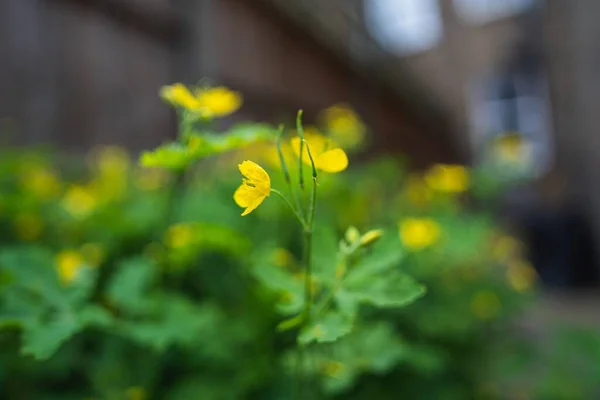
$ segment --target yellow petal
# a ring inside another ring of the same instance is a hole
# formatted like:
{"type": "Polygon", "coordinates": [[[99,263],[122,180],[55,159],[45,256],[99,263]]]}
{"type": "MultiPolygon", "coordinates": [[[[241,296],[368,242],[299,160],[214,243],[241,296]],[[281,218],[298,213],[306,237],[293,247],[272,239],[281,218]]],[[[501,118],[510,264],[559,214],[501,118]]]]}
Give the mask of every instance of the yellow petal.
{"type": "Polygon", "coordinates": [[[270,178],[268,174],[262,167],[255,163],[251,161],[245,161],[238,165],[238,166],[241,173],[249,182],[255,186],[263,185],[268,186],[270,192],[270,178]]]}
{"type": "Polygon", "coordinates": [[[341,148],[337,148],[325,152],[319,155],[315,161],[316,167],[321,170],[330,173],[335,173],[340,172],[346,169],[348,165],[348,159],[346,154],[341,148]]]}
{"type": "Polygon", "coordinates": [[[252,187],[247,186],[246,184],[242,184],[235,192],[233,198],[237,205],[243,208],[247,207],[251,204],[255,197],[255,192],[252,187]]]}
{"type": "Polygon", "coordinates": [[[197,91],[197,97],[200,107],[204,109],[208,113],[215,116],[224,116],[233,113],[241,107],[242,101],[242,97],[238,92],[232,91],[225,87],[216,87],[214,88],[204,89],[197,91]]]}
{"type": "Polygon", "coordinates": [[[184,85],[180,83],[173,84],[175,85],[166,86],[161,89],[161,97],[173,104],[179,106],[183,107],[190,110],[197,109],[199,106],[199,102],[192,94],[184,85]]]}

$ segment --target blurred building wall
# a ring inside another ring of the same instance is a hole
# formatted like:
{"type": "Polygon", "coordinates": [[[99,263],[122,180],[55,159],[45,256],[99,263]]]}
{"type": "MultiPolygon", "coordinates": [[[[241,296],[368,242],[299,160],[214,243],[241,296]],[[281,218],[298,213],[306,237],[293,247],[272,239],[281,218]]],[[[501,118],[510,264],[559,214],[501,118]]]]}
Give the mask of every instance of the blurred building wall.
{"type": "Polygon", "coordinates": [[[426,93],[408,85],[408,76],[392,76],[377,66],[380,62],[360,63],[378,48],[363,34],[355,41],[355,36],[362,26],[345,13],[344,3],[336,1],[330,9],[296,8],[296,3],[305,7],[311,3],[262,0],[151,0],[3,0],[0,4],[0,111],[3,129],[14,128],[13,142],[32,144],[54,142],[67,149],[85,149],[95,144],[119,143],[134,149],[148,148],[175,134],[173,113],[157,97],[159,86],[175,81],[194,83],[201,77],[236,88],[245,95],[245,103],[237,118],[252,118],[271,121],[292,120],[296,109],[304,108],[308,122],[314,120],[319,110],[340,101],[350,102],[373,129],[373,143],[380,148],[409,154],[421,166],[438,161],[452,161],[460,158],[450,138],[451,125],[446,123],[442,111],[425,103],[426,93]],[[300,23],[312,19],[312,25],[300,23]],[[337,28],[316,32],[330,26],[337,28]]]}

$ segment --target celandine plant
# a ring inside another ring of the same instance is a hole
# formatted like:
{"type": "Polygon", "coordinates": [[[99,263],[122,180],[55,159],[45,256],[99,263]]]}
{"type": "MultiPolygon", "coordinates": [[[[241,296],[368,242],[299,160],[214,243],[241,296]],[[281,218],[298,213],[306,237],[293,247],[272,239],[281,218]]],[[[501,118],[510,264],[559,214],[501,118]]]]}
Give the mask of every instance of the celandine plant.
{"type": "MultiPolygon", "coordinates": [[[[354,333],[356,327],[369,324],[362,319],[361,305],[384,308],[405,306],[424,294],[424,288],[397,269],[403,253],[396,239],[378,242],[384,233],[380,228],[361,234],[355,227],[350,227],[341,241],[336,245],[335,235],[330,227],[322,226],[318,233],[316,227],[317,197],[320,173],[333,174],[344,171],[348,165],[348,155],[333,139],[354,147],[364,134],[364,127],[347,106],[332,107],[325,114],[331,136],[326,137],[312,128],[306,134],[302,121],[302,110],[297,113],[295,135],[287,140],[285,127],[281,126],[276,131],[267,125],[251,124],[219,134],[209,131],[211,119],[235,111],[241,104],[241,96],[224,88],[198,88],[191,91],[179,83],[162,90],[163,97],[177,107],[180,117],[180,133],[176,142],[167,144],[141,156],[142,165],[167,167],[181,172],[200,158],[267,140],[276,148],[278,164],[287,187],[285,193],[272,187],[270,174],[255,161],[245,160],[238,165],[243,178],[242,183],[233,195],[235,203],[244,209],[241,215],[245,216],[254,211],[273,193],[280,198],[296,219],[302,232],[303,242],[302,267],[283,269],[264,261],[265,257],[257,257],[260,261],[252,266],[251,272],[265,290],[275,295],[274,307],[283,316],[276,329],[281,333],[295,331],[298,350],[290,367],[297,377],[296,396],[315,395],[313,376],[324,375],[337,381],[333,386],[343,388],[359,373],[370,370],[367,365],[358,366],[366,358],[360,354],[360,345],[356,345],[356,360],[337,360],[332,355],[337,351],[331,345],[354,333]],[[318,258],[313,254],[315,238],[318,242],[318,258]],[[310,180],[305,179],[305,165],[309,166],[310,180]],[[330,348],[308,347],[315,343],[319,343],[330,348]],[[344,135],[340,132],[355,132],[351,135],[344,135]]],[[[393,365],[396,352],[391,351],[391,359],[383,364],[393,365]]],[[[380,351],[385,352],[386,341],[382,340],[380,351]]],[[[382,331],[384,338],[390,330],[384,327],[382,331]]],[[[345,351],[341,358],[349,357],[345,351]]]]}

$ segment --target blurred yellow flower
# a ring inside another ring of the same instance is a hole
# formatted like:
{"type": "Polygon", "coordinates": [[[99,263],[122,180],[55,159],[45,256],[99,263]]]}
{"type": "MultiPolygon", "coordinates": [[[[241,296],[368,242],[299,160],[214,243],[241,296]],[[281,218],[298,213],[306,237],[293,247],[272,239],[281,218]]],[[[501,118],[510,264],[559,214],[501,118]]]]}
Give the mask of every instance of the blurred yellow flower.
{"type": "Polygon", "coordinates": [[[327,376],[333,378],[340,377],[346,368],[344,364],[338,361],[328,360],[322,363],[322,373],[327,376]]]}
{"type": "Polygon", "coordinates": [[[216,87],[212,88],[199,89],[196,94],[198,102],[200,108],[207,112],[209,116],[222,117],[230,114],[236,111],[241,107],[242,101],[242,97],[238,92],[232,91],[225,87],[216,87]]]}
{"type": "Polygon", "coordinates": [[[495,292],[488,290],[481,290],[475,293],[471,301],[470,306],[471,310],[475,316],[483,320],[490,319],[498,315],[501,306],[499,297],[495,292]]]}
{"type": "Polygon", "coordinates": [[[115,176],[124,174],[128,171],[131,164],[131,158],[126,150],[117,146],[107,146],[96,149],[93,161],[94,166],[102,175],[115,176]]]}
{"type": "Polygon", "coordinates": [[[276,266],[283,267],[287,267],[291,266],[294,262],[294,257],[287,249],[283,248],[277,248],[273,250],[272,257],[273,262],[276,266]]]}
{"type": "Polygon", "coordinates": [[[366,131],[365,126],[351,107],[345,104],[338,104],[326,109],[323,114],[323,118],[327,129],[333,141],[342,147],[350,149],[358,146],[362,143],[366,131]]]}
{"type": "Polygon", "coordinates": [[[383,234],[384,233],[382,229],[374,229],[376,230],[371,230],[367,232],[361,237],[360,242],[361,246],[367,246],[373,243],[379,239],[383,234]]]}
{"type": "Polygon", "coordinates": [[[232,91],[225,87],[203,88],[196,89],[194,94],[181,83],[176,83],[162,88],[160,92],[161,97],[172,104],[186,109],[203,117],[213,118],[214,117],[222,117],[230,114],[236,111],[241,107],[242,101],[242,97],[238,92],[232,91]]]}
{"type": "Polygon", "coordinates": [[[427,204],[431,201],[432,195],[431,189],[425,182],[421,176],[415,174],[411,174],[408,178],[406,184],[404,188],[404,193],[411,203],[417,206],[422,206],[427,204]]]}
{"type": "Polygon", "coordinates": [[[518,260],[509,264],[506,273],[507,281],[515,291],[522,292],[529,291],[534,286],[537,279],[537,274],[534,268],[525,260],[518,260]]]}
{"type": "Polygon", "coordinates": [[[77,218],[84,218],[93,212],[97,204],[96,198],[90,189],[84,186],[75,184],[70,186],[67,190],[61,201],[61,205],[68,213],[77,218]]]}
{"type": "Polygon", "coordinates": [[[179,223],[169,227],[165,234],[164,241],[167,246],[171,248],[181,248],[191,245],[195,240],[196,232],[193,226],[187,223],[179,223]]]}
{"type": "Polygon", "coordinates": [[[157,168],[141,168],[136,171],[134,178],[134,185],[139,189],[145,191],[156,191],[164,187],[167,182],[168,182],[169,178],[168,174],[164,170],[157,168]]]}
{"type": "Polygon", "coordinates": [[[406,248],[412,251],[417,251],[432,245],[438,241],[440,234],[440,228],[436,221],[426,218],[406,218],[399,223],[399,227],[400,237],[402,242],[406,248]]]}
{"type": "Polygon", "coordinates": [[[522,244],[516,239],[508,235],[502,235],[497,239],[493,245],[492,250],[492,254],[495,259],[499,261],[507,261],[517,256],[522,248],[522,244]]]}
{"type": "Polygon", "coordinates": [[[197,110],[201,107],[198,100],[182,83],[175,83],[175,84],[162,87],[160,91],[160,95],[163,99],[176,106],[182,107],[188,110],[193,111],[197,110]]]}
{"type": "Polygon", "coordinates": [[[425,175],[425,180],[428,186],[433,189],[438,191],[452,193],[459,193],[468,190],[470,183],[470,177],[466,167],[459,165],[449,165],[437,164],[428,170],[425,175]]]}
{"type": "Polygon", "coordinates": [[[521,161],[525,155],[525,144],[522,135],[516,132],[509,132],[494,138],[493,150],[497,158],[501,161],[511,163],[515,163],[521,161]]]}
{"type": "Polygon", "coordinates": [[[80,250],[81,254],[85,260],[87,265],[94,267],[98,266],[103,262],[105,254],[104,250],[102,245],[98,243],[87,243],[82,246],[80,250]]]}
{"type": "MultiPolygon", "coordinates": [[[[348,165],[348,159],[346,153],[340,148],[330,148],[331,141],[319,134],[305,130],[304,136],[313,158],[316,169],[330,173],[335,173],[340,172],[346,169],[348,165]]],[[[300,155],[300,138],[297,136],[292,138],[290,142],[293,150],[297,157],[300,155]]],[[[311,165],[308,151],[305,146],[303,149],[303,163],[311,165]]]]}
{"type": "Polygon", "coordinates": [[[14,225],[15,232],[18,238],[23,241],[31,241],[36,239],[40,236],[43,231],[44,227],[44,223],[42,219],[37,215],[30,213],[20,213],[15,216],[13,223],[14,225]]]}
{"type": "Polygon", "coordinates": [[[267,172],[257,164],[251,161],[245,161],[238,165],[240,171],[243,176],[243,182],[235,192],[233,197],[237,205],[245,209],[241,215],[244,216],[248,214],[258,207],[270,194],[271,188],[270,178],[267,172]]]}
{"type": "Polygon", "coordinates": [[[60,192],[61,187],[60,180],[55,172],[43,166],[33,165],[26,165],[21,172],[20,180],[22,186],[36,197],[45,200],[56,197],[60,192]]]}
{"type": "Polygon", "coordinates": [[[59,278],[62,283],[66,285],[70,284],[77,276],[79,272],[84,265],[84,261],[80,253],[74,250],[63,250],[57,254],[55,260],[57,268],[59,278]]]}
{"type": "Polygon", "coordinates": [[[145,400],[148,398],[146,390],[142,387],[139,386],[136,386],[128,388],[126,392],[127,400],[145,400]]]}

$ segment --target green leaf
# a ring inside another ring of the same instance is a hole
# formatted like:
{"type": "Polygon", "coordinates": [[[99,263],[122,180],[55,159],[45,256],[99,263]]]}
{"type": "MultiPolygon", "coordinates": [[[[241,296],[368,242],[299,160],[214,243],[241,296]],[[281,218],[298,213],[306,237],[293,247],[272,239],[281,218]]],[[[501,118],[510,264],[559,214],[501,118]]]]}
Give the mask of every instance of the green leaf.
{"type": "Polygon", "coordinates": [[[189,135],[189,141],[192,155],[196,158],[202,158],[221,153],[238,149],[263,141],[273,141],[276,137],[276,130],[271,125],[265,124],[251,124],[245,123],[235,125],[226,132],[217,134],[213,133],[194,133],[189,135]]]}
{"type": "Polygon", "coordinates": [[[329,311],[321,317],[317,318],[304,328],[301,331],[298,337],[298,342],[302,345],[306,345],[312,342],[323,343],[333,342],[346,335],[352,331],[353,324],[351,320],[342,314],[333,311],[329,311]]]}
{"type": "Polygon", "coordinates": [[[146,167],[158,167],[176,170],[181,170],[188,166],[192,160],[192,154],[187,147],[177,143],[169,143],[160,146],[151,151],[143,151],[140,157],[140,165],[146,167]]]}
{"type": "Polygon", "coordinates": [[[133,258],[122,262],[117,266],[117,270],[110,281],[107,290],[107,296],[110,302],[116,306],[124,310],[135,313],[140,312],[146,309],[148,305],[146,292],[155,279],[156,271],[154,263],[148,259],[142,258],[133,258]]]}
{"type": "Polygon", "coordinates": [[[47,323],[35,322],[25,327],[22,338],[22,343],[21,352],[26,355],[30,355],[39,360],[44,360],[48,358],[67,340],[82,328],[81,324],[71,315],[63,315],[58,318],[47,323]]]}
{"type": "Polygon", "coordinates": [[[359,301],[365,303],[380,307],[400,307],[405,306],[413,302],[425,294],[425,287],[417,282],[409,276],[399,271],[393,271],[385,274],[368,276],[362,275],[358,275],[355,277],[349,277],[344,284],[345,294],[349,294],[359,301]]]}

